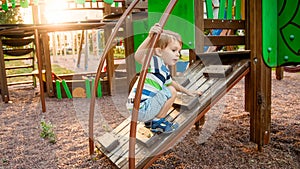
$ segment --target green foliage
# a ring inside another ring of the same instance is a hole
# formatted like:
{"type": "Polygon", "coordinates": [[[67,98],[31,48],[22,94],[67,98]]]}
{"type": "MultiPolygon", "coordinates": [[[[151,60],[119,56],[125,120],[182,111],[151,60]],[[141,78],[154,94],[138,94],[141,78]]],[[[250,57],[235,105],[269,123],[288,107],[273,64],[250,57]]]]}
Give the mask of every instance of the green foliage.
{"type": "Polygon", "coordinates": [[[18,8],[13,8],[15,9],[9,9],[6,11],[0,11],[0,24],[18,24],[23,23],[23,19],[21,14],[20,13],[18,8]]]}
{"type": "Polygon", "coordinates": [[[56,136],[53,130],[53,124],[52,126],[51,122],[44,122],[46,121],[42,119],[40,124],[41,126],[42,132],[40,134],[41,137],[45,139],[48,139],[50,143],[54,143],[52,144],[56,143],[56,136]]]}

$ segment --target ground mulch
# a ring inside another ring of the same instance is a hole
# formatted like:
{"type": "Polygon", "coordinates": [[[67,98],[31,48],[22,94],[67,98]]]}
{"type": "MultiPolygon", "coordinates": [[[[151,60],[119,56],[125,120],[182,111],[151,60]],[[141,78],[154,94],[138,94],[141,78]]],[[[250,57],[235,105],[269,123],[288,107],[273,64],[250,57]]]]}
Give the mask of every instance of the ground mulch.
{"type": "MultiPolygon", "coordinates": [[[[284,79],[279,81],[272,77],[272,106],[271,139],[270,144],[264,146],[262,151],[258,151],[256,144],[249,141],[250,118],[249,113],[244,111],[244,80],[240,81],[234,88],[221,99],[207,115],[205,124],[198,131],[193,127],[179,142],[161,156],[152,164],[151,168],[225,168],[269,168],[300,169],[300,74],[284,72],[284,79]]],[[[39,94],[37,89],[25,88],[27,89],[10,89],[11,102],[7,104],[0,102],[0,168],[25,168],[48,168],[117,168],[101,152],[96,156],[90,156],[88,149],[88,132],[87,128],[89,103],[87,99],[66,99],[46,98],[47,111],[43,113],[41,109],[39,94]],[[52,143],[40,136],[42,130],[41,125],[42,120],[53,125],[53,130],[56,136],[56,143],[52,143]]],[[[118,126],[129,114],[125,113],[123,101],[126,97],[117,95],[113,97],[106,96],[101,99],[97,99],[95,122],[95,135],[99,136],[104,132],[118,126]]]]}

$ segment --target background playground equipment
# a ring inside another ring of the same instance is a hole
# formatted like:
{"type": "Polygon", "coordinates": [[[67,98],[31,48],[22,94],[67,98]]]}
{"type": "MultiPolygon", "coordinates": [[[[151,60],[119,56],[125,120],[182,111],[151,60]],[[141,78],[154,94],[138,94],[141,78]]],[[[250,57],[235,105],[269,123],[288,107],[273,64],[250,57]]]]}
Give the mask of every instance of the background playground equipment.
{"type": "MultiPolygon", "coordinates": [[[[57,75],[56,76],[53,72],[53,82],[52,82],[55,87],[55,94],[58,99],[67,98],[91,98],[91,95],[92,89],[95,83],[94,78],[95,73],[72,74],[57,75]]],[[[106,95],[107,93],[106,94],[107,89],[102,94],[103,90],[103,89],[107,88],[107,84],[107,83],[103,80],[99,82],[100,85],[98,86],[97,93],[97,97],[101,98],[103,94],[106,95]]]]}
{"type": "MultiPolygon", "coordinates": [[[[75,32],[72,36],[67,36],[67,41],[65,35],[58,33],[61,32],[82,30],[98,30],[103,33],[103,30],[106,29],[105,34],[103,37],[101,34],[98,40],[102,42],[103,38],[105,36],[109,36],[110,31],[115,23],[115,21],[102,22],[101,17],[97,20],[91,20],[83,17],[84,21],[80,20],[81,16],[74,19],[80,19],[78,20],[65,23],[53,24],[48,24],[47,25],[45,15],[38,13],[39,7],[44,13],[45,3],[40,3],[34,4],[28,3],[33,8],[25,8],[32,13],[34,23],[37,29],[33,29],[33,24],[12,25],[1,27],[1,36],[11,33],[14,34],[20,34],[20,32],[14,32],[14,28],[20,28],[27,34],[35,35],[40,37],[40,40],[35,39],[37,46],[34,51],[36,55],[38,63],[38,69],[45,70],[45,89],[49,97],[55,97],[55,90],[53,85],[51,71],[52,73],[51,59],[50,55],[51,51],[48,47],[51,46],[49,38],[53,40],[58,39],[56,35],[62,35],[59,40],[63,48],[60,48],[64,51],[66,46],[72,46],[72,52],[77,53],[78,42],[77,38],[81,40],[79,36],[75,32]],[[74,46],[70,45],[75,41],[77,42],[74,46]],[[74,37],[76,40],[69,42],[74,37]],[[50,34],[55,35],[49,37],[50,34]]],[[[67,7],[66,11],[77,11],[93,10],[97,9],[101,16],[106,15],[122,13],[127,4],[124,0],[115,0],[113,4],[110,5],[100,0],[93,1],[87,0],[79,4],[74,1],[66,1],[63,3],[67,3],[67,7]]],[[[105,74],[103,80],[108,82],[107,88],[103,88],[108,92],[103,92],[103,94],[111,95],[112,80],[114,72],[114,60],[112,59],[106,62],[108,64],[107,69],[108,70],[105,74]]],[[[3,101],[9,102],[9,96],[8,87],[6,82],[1,82],[1,91],[2,98],[7,98],[3,101]]],[[[94,41],[97,40],[96,34],[92,32],[91,36],[87,41],[91,40],[91,44],[96,44],[94,41]]],[[[41,88],[41,96],[43,111],[46,110],[44,102],[44,92],[41,88]]],[[[8,8],[12,8],[19,7],[19,5],[13,6],[9,6],[12,4],[8,4],[8,8]]],[[[140,7],[135,10],[144,10],[146,7],[140,7]]],[[[5,64],[1,62],[1,68],[5,68],[5,64]]],[[[101,53],[101,42],[100,47],[96,50],[101,53]]],[[[96,46],[92,45],[93,54],[96,46]]],[[[85,54],[85,61],[89,60],[85,54]]],[[[4,71],[5,70],[1,70],[1,78],[4,71]]],[[[87,64],[83,65],[86,69],[87,64]]],[[[39,84],[44,83],[41,80],[39,84]]],[[[109,54],[113,56],[113,53],[109,54]]]]}

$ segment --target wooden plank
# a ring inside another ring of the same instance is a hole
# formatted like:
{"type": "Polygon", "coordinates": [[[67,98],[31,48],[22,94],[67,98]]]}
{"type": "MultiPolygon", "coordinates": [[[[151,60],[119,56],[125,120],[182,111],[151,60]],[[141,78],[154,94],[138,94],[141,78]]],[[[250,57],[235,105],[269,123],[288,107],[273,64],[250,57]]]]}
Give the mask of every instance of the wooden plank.
{"type": "Polygon", "coordinates": [[[184,88],[187,88],[188,89],[196,83],[203,75],[203,71],[202,67],[198,67],[200,68],[196,68],[198,69],[190,74],[191,76],[189,78],[190,83],[184,88]]]}
{"type": "Polygon", "coordinates": [[[7,86],[19,85],[24,84],[34,84],[34,82],[32,81],[18,81],[20,82],[15,82],[7,83],[7,86]]]}
{"type": "Polygon", "coordinates": [[[208,80],[208,78],[204,76],[203,76],[197,80],[192,86],[188,88],[190,90],[195,91],[208,80]]]}
{"type": "Polygon", "coordinates": [[[98,138],[98,141],[102,147],[102,149],[106,151],[106,152],[110,152],[116,148],[120,143],[118,139],[119,138],[116,138],[114,134],[109,133],[105,133],[104,135],[98,138]]]}
{"type": "Polygon", "coordinates": [[[206,38],[204,40],[204,45],[209,46],[223,46],[240,45],[244,45],[245,43],[245,38],[244,36],[228,35],[226,36],[206,36],[206,38]]]}
{"type": "MultiPolygon", "coordinates": [[[[128,162],[128,158],[129,144],[129,136],[130,128],[130,124],[122,131],[125,133],[127,133],[122,137],[125,137],[124,141],[125,140],[126,140],[123,145],[124,146],[120,147],[119,151],[117,152],[110,158],[112,162],[113,162],[119,167],[128,162]]],[[[141,144],[136,144],[135,148],[135,152],[138,153],[142,146],[141,144]]],[[[140,126],[144,124],[138,123],[138,126],[140,126]]]]}
{"type": "Polygon", "coordinates": [[[206,77],[220,78],[224,78],[228,76],[228,74],[232,72],[232,66],[230,65],[208,65],[210,66],[206,66],[204,69],[203,75],[206,77]]]}
{"type": "Polygon", "coordinates": [[[197,61],[189,67],[182,75],[175,77],[174,78],[175,82],[176,80],[177,82],[185,87],[192,81],[190,80],[194,75],[195,73],[196,75],[196,72],[200,71],[203,66],[205,66],[199,61],[197,61]]]}
{"type": "Polygon", "coordinates": [[[31,56],[29,57],[19,57],[9,58],[5,58],[4,61],[9,61],[22,60],[28,60],[33,59],[35,58],[31,56]]]}
{"type": "MultiPolygon", "coordinates": [[[[175,99],[174,105],[177,107],[182,107],[180,108],[191,110],[199,102],[198,99],[199,97],[188,96],[188,95],[183,94],[175,99]]],[[[218,80],[214,78],[207,81],[202,85],[201,86],[198,90],[201,91],[205,96],[205,92],[218,80]]],[[[202,97],[201,95],[200,97],[202,97]]]]}
{"type": "Polygon", "coordinates": [[[17,74],[7,75],[6,78],[10,78],[19,77],[28,76],[32,76],[35,74],[31,73],[24,73],[20,74],[17,74]]]}
{"type": "Polygon", "coordinates": [[[29,44],[33,42],[34,39],[32,38],[22,39],[24,38],[18,38],[14,39],[3,39],[2,41],[3,45],[13,46],[15,47],[20,46],[24,46],[29,44]]]}
{"type": "Polygon", "coordinates": [[[19,66],[16,66],[6,67],[5,70],[20,69],[25,68],[33,68],[33,65],[23,65],[19,66]]]}
{"type": "Polygon", "coordinates": [[[204,19],[204,28],[207,29],[231,29],[235,30],[240,29],[245,29],[245,24],[247,23],[243,20],[229,20],[213,19],[204,19]]]}
{"type": "Polygon", "coordinates": [[[7,50],[3,50],[3,53],[7,55],[14,56],[21,56],[26,55],[32,52],[33,52],[34,49],[33,48],[29,48],[27,49],[17,49],[7,50]]]}

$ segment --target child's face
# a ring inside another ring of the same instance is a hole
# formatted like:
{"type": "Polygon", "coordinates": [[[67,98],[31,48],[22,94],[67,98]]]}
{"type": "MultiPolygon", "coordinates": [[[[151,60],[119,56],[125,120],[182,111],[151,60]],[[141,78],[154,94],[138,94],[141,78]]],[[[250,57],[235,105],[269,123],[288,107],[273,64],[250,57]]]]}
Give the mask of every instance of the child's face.
{"type": "Polygon", "coordinates": [[[179,59],[181,47],[182,47],[180,43],[178,41],[174,40],[172,40],[172,42],[168,44],[166,48],[162,49],[161,50],[161,57],[166,65],[172,66],[176,64],[179,59]]]}

